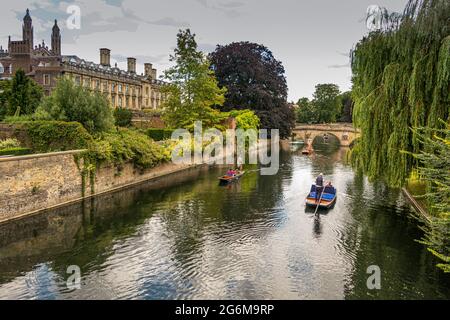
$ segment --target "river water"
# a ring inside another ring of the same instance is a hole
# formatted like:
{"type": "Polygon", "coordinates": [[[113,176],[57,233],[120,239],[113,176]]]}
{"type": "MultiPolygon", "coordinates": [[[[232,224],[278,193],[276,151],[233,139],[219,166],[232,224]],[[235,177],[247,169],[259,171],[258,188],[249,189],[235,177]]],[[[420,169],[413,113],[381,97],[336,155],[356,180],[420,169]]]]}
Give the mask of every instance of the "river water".
{"type": "Polygon", "coordinates": [[[450,299],[450,279],[435,267],[436,261],[417,240],[421,238],[421,232],[412,216],[412,211],[399,190],[392,190],[379,183],[369,183],[363,176],[356,174],[346,162],[346,150],[327,144],[318,144],[314,156],[302,156],[295,146],[281,153],[281,167],[277,176],[261,176],[258,171],[248,172],[241,181],[227,187],[219,186],[217,178],[226,169],[217,167],[195,169],[97,198],[0,226],[0,299],[314,299],[450,299]],[[314,177],[321,172],[338,188],[337,206],[328,211],[321,211],[317,218],[311,210],[305,209],[304,201],[314,177]],[[379,266],[381,273],[381,290],[368,290],[368,266],[379,266]],[[81,289],[74,289],[66,285],[72,281],[68,266],[78,266],[81,271],[81,289]]]}

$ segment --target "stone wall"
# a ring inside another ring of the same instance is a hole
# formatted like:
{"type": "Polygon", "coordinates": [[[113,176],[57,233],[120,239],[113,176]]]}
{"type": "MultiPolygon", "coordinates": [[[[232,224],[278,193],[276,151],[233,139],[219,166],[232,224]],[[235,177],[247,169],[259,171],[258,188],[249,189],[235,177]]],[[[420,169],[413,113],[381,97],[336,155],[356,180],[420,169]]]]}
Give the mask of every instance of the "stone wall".
{"type": "Polygon", "coordinates": [[[74,156],[82,151],[73,151],[4,158],[0,158],[0,223],[5,221],[39,212],[43,210],[67,204],[95,195],[115,190],[192,167],[191,165],[177,165],[170,163],[161,165],[155,168],[142,171],[136,168],[130,162],[119,167],[108,165],[104,165],[96,169],[92,186],[91,179],[87,178],[83,181],[81,172],[82,160],[76,161],[74,156]]]}

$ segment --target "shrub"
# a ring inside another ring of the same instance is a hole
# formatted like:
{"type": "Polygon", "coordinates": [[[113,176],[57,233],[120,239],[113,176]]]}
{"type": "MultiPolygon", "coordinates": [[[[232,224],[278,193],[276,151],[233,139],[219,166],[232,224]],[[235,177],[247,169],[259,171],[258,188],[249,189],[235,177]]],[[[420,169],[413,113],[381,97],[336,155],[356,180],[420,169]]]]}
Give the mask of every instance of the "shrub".
{"type": "Polygon", "coordinates": [[[146,130],[146,134],[151,138],[156,141],[160,141],[170,139],[174,130],[172,129],[159,129],[151,128],[146,130]]]}
{"type": "Polygon", "coordinates": [[[114,112],[115,124],[116,126],[125,127],[129,127],[131,124],[132,116],[133,116],[131,111],[128,109],[120,108],[116,108],[114,112]]]}
{"type": "Polygon", "coordinates": [[[81,123],[90,133],[110,131],[114,128],[114,120],[113,113],[106,98],[98,93],[94,93],[87,89],[77,85],[72,80],[65,78],[59,80],[57,85],[51,96],[46,98],[36,111],[35,116],[37,120],[51,120],[74,121],[81,123]]]}
{"type": "Polygon", "coordinates": [[[63,151],[88,148],[93,141],[93,138],[81,124],[76,122],[48,121],[34,121],[30,122],[23,122],[18,125],[27,132],[33,151],[40,152],[44,152],[63,151]]]}
{"type": "Polygon", "coordinates": [[[15,156],[26,155],[31,153],[31,149],[27,148],[19,147],[11,147],[13,148],[0,149],[0,156],[7,156],[5,155],[11,156],[15,156]]]}
{"type": "Polygon", "coordinates": [[[0,140],[0,150],[14,148],[20,147],[20,143],[17,139],[13,138],[8,138],[10,139],[0,140]]]}
{"type": "Polygon", "coordinates": [[[169,160],[164,148],[153,141],[146,135],[137,131],[123,128],[121,128],[116,132],[104,133],[94,143],[89,150],[88,156],[92,161],[99,162],[109,162],[118,165],[131,160],[138,168],[151,168],[162,162],[169,160]]]}

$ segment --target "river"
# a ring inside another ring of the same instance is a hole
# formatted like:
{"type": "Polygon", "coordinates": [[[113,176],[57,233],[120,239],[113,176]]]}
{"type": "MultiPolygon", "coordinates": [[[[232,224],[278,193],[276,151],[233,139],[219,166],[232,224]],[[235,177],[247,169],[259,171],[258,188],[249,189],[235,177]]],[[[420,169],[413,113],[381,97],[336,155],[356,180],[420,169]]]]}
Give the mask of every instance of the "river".
{"type": "Polygon", "coordinates": [[[434,267],[437,262],[417,240],[421,238],[421,232],[412,216],[412,210],[399,190],[390,189],[380,182],[370,183],[363,176],[356,174],[346,162],[346,150],[330,144],[317,144],[314,156],[302,156],[298,148],[282,152],[279,173],[274,176],[261,176],[255,167],[238,182],[227,187],[219,186],[217,177],[225,171],[223,167],[199,168],[62,208],[0,226],[0,299],[450,299],[450,278],[434,267]],[[316,216],[312,211],[305,209],[304,200],[314,178],[320,172],[338,188],[337,206],[316,216]],[[367,267],[377,265],[381,272],[381,289],[370,290],[367,286],[367,267]],[[65,283],[71,279],[67,266],[78,266],[81,271],[81,288],[73,290],[65,283]]]}

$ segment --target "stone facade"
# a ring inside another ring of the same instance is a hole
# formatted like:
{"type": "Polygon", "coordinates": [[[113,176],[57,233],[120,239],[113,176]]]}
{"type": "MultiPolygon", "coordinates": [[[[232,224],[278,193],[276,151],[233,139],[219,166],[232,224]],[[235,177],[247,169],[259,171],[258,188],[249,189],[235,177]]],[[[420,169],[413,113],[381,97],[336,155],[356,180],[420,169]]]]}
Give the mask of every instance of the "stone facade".
{"type": "Polygon", "coordinates": [[[103,94],[110,102],[112,107],[121,107],[136,110],[159,108],[166,97],[161,92],[161,87],[165,84],[157,78],[157,70],[149,63],[145,63],[144,74],[136,74],[136,58],[128,58],[128,70],[122,70],[110,64],[110,50],[106,48],[100,49],[100,63],[89,62],[74,55],[61,55],[61,34],[56,19],[52,30],[51,41],[51,49],[44,43],[34,46],[32,21],[28,8],[23,21],[23,39],[19,41],[13,41],[9,38],[7,51],[0,47],[0,79],[11,79],[17,70],[22,69],[39,84],[43,87],[45,94],[49,95],[55,87],[58,79],[62,76],[68,77],[80,85],[103,94]]]}

